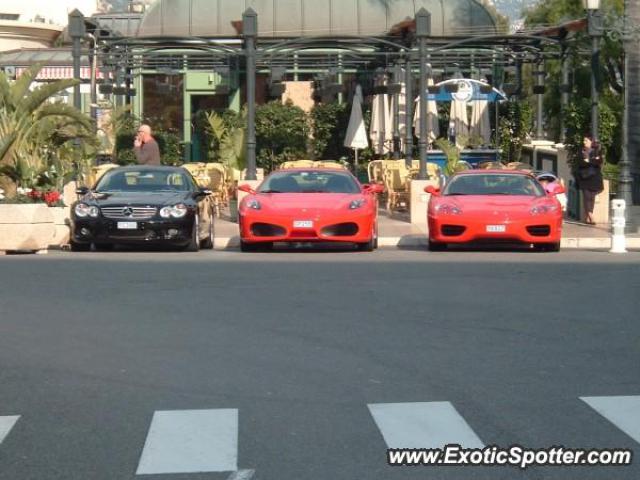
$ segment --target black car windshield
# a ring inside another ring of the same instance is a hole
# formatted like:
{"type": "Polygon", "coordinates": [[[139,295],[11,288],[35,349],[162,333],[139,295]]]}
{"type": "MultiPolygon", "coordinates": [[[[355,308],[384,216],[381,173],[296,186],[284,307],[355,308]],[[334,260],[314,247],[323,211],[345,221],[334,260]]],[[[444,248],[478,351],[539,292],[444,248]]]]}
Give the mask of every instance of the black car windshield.
{"type": "Polygon", "coordinates": [[[444,190],[443,195],[447,196],[464,195],[500,195],[533,196],[539,197],[545,195],[544,188],[534,179],[525,175],[491,173],[489,174],[465,174],[457,176],[451,179],[444,190]]]}
{"type": "Polygon", "coordinates": [[[193,181],[189,177],[187,173],[177,169],[142,169],[138,170],[134,169],[123,170],[115,169],[106,173],[97,184],[95,190],[102,192],[149,192],[166,191],[187,192],[194,189],[193,181]]]}
{"type": "Polygon", "coordinates": [[[353,177],[348,173],[328,171],[282,171],[273,173],[263,182],[258,191],[260,193],[335,193],[356,194],[360,192],[360,187],[353,177]]]}

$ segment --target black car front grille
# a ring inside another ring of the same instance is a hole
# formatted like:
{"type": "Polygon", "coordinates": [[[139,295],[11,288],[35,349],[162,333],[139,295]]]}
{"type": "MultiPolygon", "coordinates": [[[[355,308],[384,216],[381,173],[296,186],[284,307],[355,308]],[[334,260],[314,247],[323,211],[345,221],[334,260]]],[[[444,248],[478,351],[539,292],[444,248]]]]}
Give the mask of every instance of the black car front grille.
{"type": "Polygon", "coordinates": [[[329,236],[352,236],[357,235],[359,229],[357,224],[352,222],[346,222],[348,223],[343,223],[331,225],[327,226],[322,229],[322,235],[329,236]]]}
{"type": "Polygon", "coordinates": [[[462,235],[465,231],[466,227],[458,225],[442,225],[441,230],[442,235],[445,236],[458,236],[462,235]]]}
{"type": "Polygon", "coordinates": [[[100,208],[104,218],[125,220],[129,219],[136,220],[142,220],[149,219],[156,215],[157,208],[153,207],[140,207],[119,206],[115,207],[106,207],[100,208]]]}
{"type": "Polygon", "coordinates": [[[260,237],[275,237],[282,236],[286,235],[286,230],[280,226],[271,224],[263,223],[253,223],[251,226],[251,231],[252,235],[260,237]]]}
{"type": "Polygon", "coordinates": [[[527,226],[526,229],[529,234],[533,236],[537,236],[540,237],[545,236],[549,236],[551,231],[551,227],[548,225],[537,225],[533,226],[527,226]]]}

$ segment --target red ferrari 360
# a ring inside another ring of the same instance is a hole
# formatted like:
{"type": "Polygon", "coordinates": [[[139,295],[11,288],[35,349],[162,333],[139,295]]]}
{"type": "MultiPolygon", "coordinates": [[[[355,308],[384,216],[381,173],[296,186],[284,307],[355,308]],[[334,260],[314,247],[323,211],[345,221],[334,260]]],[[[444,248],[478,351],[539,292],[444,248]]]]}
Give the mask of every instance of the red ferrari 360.
{"type": "Polygon", "coordinates": [[[377,200],[374,194],[382,192],[383,187],[378,185],[361,185],[353,175],[346,170],[310,168],[280,170],[272,173],[254,190],[247,185],[240,185],[239,190],[249,193],[242,201],[239,207],[239,223],[242,251],[251,251],[271,248],[275,242],[354,242],[360,250],[371,251],[377,247],[377,200]]]}
{"type": "Polygon", "coordinates": [[[551,192],[547,192],[537,180],[525,172],[519,171],[491,170],[470,170],[453,175],[442,191],[434,187],[428,187],[424,190],[431,194],[428,208],[429,250],[444,250],[448,244],[458,244],[474,242],[506,243],[521,242],[534,245],[539,250],[556,251],[560,249],[562,222],[562,208],[555,195],[565,192],[560,184],[551,192]]]}

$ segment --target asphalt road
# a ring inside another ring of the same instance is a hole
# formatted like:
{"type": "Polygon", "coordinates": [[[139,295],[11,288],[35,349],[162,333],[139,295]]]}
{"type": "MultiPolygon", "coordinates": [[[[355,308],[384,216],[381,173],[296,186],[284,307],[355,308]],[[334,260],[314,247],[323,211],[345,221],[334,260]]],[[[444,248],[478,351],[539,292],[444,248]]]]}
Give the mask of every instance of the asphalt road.
{"type": "Polygon", "coordinates": [[[562,252],[558,254],[499,252],[444,252],[383,250],[372,254],[351,252],[277,252],[264,255],[227,252],[173,253],[169,252],[55,253],[44,256],[9,256],[0,258],[0,480],[176,479],[329,480],[337,479],[550,480],[639,479],[640,475],[640,443],[622,430],[634,427],[639,411],[629,410],[619,426],[594,410],[580,397],[640,396],[640,252],[617,256],[601,252],[562,252]],[[625,448],[636,450],[635,464],[624,467],[536,467],[522,471],[513,467],[391,467],[386,464],[387,434],[407,434],[375,418],[371,405],[452,406],[458,422],[444,421],[448,433],[471,432],[486,445],[540,447],[625,448]],[[192,449],[205,449],[204,461],[237,463],[238,473],[143,474],[159,462],[187,462],[192,449]],[[189,424],[188,415],[197,409],[206,416],[189,424]],[[183,412],[161,424],[161,412],[183,412]]]}

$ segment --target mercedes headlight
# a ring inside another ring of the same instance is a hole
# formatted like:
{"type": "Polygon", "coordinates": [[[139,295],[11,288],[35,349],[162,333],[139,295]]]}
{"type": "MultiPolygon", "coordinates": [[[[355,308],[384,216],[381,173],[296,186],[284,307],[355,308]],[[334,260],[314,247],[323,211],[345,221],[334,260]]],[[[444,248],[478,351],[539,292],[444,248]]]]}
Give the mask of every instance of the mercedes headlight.
{"type": "Polygon", "coordinates": [[[98,217],[99,213],[98,207],[94,206],[90,206],[84,203],[80,203],[75,206],[74,211],[77,217],[82,218],[90,217],[94,218],[98,217]]]}
{"type": "Polygon", "coordinates": [[[188,210],[187,206],[183,204],[178,204],[176,205],[163,207],[160,211],[160,216],[163,218],[171,218],[169,217],[177,218],[181,218],[185,216],[188,210]]]}

